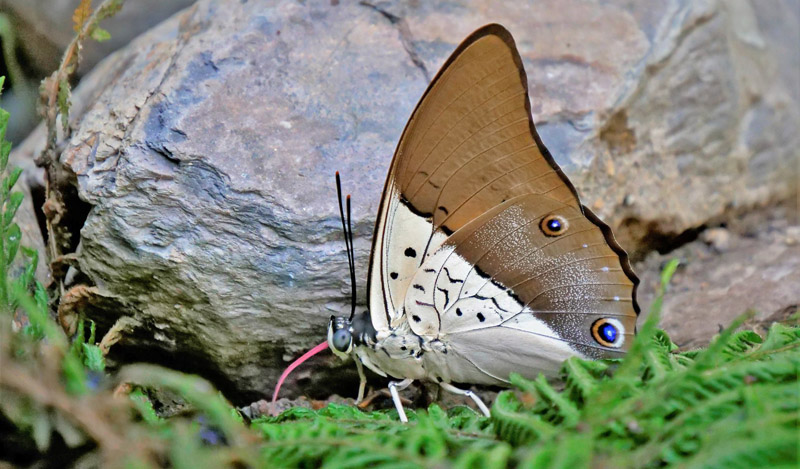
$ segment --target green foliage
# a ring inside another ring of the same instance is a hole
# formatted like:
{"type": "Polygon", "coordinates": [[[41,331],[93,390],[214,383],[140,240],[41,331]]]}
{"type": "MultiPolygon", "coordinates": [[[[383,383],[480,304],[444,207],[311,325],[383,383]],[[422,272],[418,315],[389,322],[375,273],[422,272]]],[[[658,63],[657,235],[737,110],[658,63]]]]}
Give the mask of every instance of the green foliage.
{"type": "Polygon", "coordinates": [[[142,418],[147,424],[154,425],[162,424],[164,420],[158,416],[150,400],[141,389],[136,389],[128,395],[136,410],[142,418]]]}
{"type": "Polygon", "coordinates": [[[78,326],[77,331],[70,348],[70,353],[74,355],[76,359],[84,365],[87,370],[101,372],[105,370],[105,359],[101,350],[95,342],[96,327],[94,322],[90,320],[90,333],[89,338],[85,337],[85,320],[80,320],[78,326]]]}
{"type": "MultiPolygon", "coordinates": [[[[11,312],[16,308],[16,302],[12,291],[15,287],[22,289],[29,288],[33,283],[33,276],[38,258],[36,254],[30,250],[23,249],[23,254],[27,259],[22,261],[23,274],[11,276],[11,270],[18,266],[15,262],[20,249],[22,234],[20,228],[13,220],[23,200],[23,193],[12,190],[21,175],[21,171],[18,167],[9,171],[8,160],[11,149],[11,143],[4,140],[10,115],[0,107],[0,311],[11,312]]],[[[0,93],[5,80],[5,77],[0,77],[0,93]]]]}
{"type": "Polygon", "coordinates": [[[105,19],[113,16],[120,11],[124,3],[124,0],[105,0],[92,14],[91,7],[91,0],[82,0],[80,4],[76,9],[73,18],[75,31],[79,33],[83,26],[89,21],[92,21],[87,31],[90,38],[98,42],[103,42],[109,40],[111,36],[110,32],[100,27],[99,22],[105,19]]]}
{"type": "Polygon", "coordinates": [[[318,412],[300,408],[289,409],[278,417],[261,419],[252,424],[266,440],[261,453],[265,463],[281,462],[293,467],[503,467],[507,465],[530,468],[633,467],[679,466],[684,467],[790,467],[798,462],[797,446],[800,417],[800,329],[775,323],[764,340],[751,331],[724,330],[707,350],[681,354],[663,332],[646,325],[649,335],[639,335],[634,352],[621,361],[592,362],[573,358],[564,363],[561,373],[562,389],[541,376],[534,381],[514,376],[515,391],[504,391],[497,397],[488,420],[461,406],[446,412],[434,404],[426,411],[409,412],[410,425],[398,423],[395,411],[363,413],[352,407],[331,404],[318,412]]]}
{"type": "MultiPolygon", "coordinates": [[[[22,82],[23,74],[22,70],[16,58],[17,36],[15,29],[9,15],[0,12],[0,53],[8,71],[9,78],[15,87],[22,82]]],[[[1,89],[3,84],[0,84],[1,89]]]]}
{"type": "Polygon", "coordinates": [[[446,412],[434,404],[426,411],[409,411],[410,425],[399,422],[394,411],[365,413],[353,407],[331,404],[319,411],[297,408],[291,409],[274,418],[261,419],[253,424],[267,441],[263,445],[262,455],[265,463],[282,461],[287,467],[375,467],[415,468],[453,460],[456,467],[482,467],[482,463],[506,458],[511,452],[511,447],[495,440],[488,420],[463,407],[458,407],[446,412]]]}
{"type": "Polygon", "coordinates": [[[565,365],[566,394],[570,394],[570,388],[592,389],[579,400],[580,419],[577,424],[565,428],[563,411],[548,404],[547,394],[534,387],[523,399],[512,393],[503,393],[495,404],[492,414],[499,438],[517,443],[533,453],[560,444],[560,440],[581,436],[593,450],[591,465],[604,464],[642,467],[678,464],[699,468],[707,458],[738,459],[732,454],[746,447],[751,454],[742,460],[741,468],[795,462],[800,388],[796,379],[800,362],[800,329],[775,324],[764,341],[778,346],[771,351],[763,350],[763,344],[751,343],[752,333],[729,334],[723,333],[717,343],[741,346],[743,335],[752,345],[736,353],[713,347],[699,353],[695,359],[669,360],[674,353],[671,344],[665,346],[662,333],[647,338],[640,336],[640,359],[649,354],[654,355],[664,372],[659,375],[652,372],[653,363],[643,360],[639,370],[642,378],[630,393],[619,394],[628,384],[618,382],[616,376],[596,378],[576,375],[565,365]],[[758,446],[760,431],[774,436],[764,442],[763,452],[758,446]],[[536,418],[536,425],[527,424],[525,418],[536,418]],[[549,432],[535,431],[547,424],[549,432]],[[741,441],[741,447],[731,446],[731,441],[741,441]],[[711,362],[717,363],[713,369],[704,364],[711,362]],[[755,460],[761,464],[743,464],[755,460]]]}
{"type": "Polygon", "coordinates": [[[93,39],[98,42],[103,42],[109,40],[111,37],[110,33],[106,30],[97,26],[93,28],[90,34],[93,39]]]}
{"type": "Polygon", "coordinates": [[[795,467],[798,462],[798,425],[800,421],[800,329],[775,323],[764,339],[752,331],[735,331],[746,316],[718,335],[706,350],[679,352],[663,331],[657,329],[661,300],[678,262],[672,262],[664,269],[660,294],[628,355],[622,360],[588,361],[572,357],[562,365],[559,386],[541,376],[533,381],[512,375],[515,390],[500,393],[487,420],[462,407],[446,413],[434,405],[426,411],[409,412],[410,425],[399,424],[394,411],[366,413],[333,404],[317,412],[295,407],[277,417],[258,420],[253,425],[267,439],[262,455],[268,463],[285,462],[288,466],[311,467],[496,467],[513,466],[531,468],[634,467],[795,467]]]}
{"type": "Polygon", "coordinates": [[[97,16],[97,20],[99,21],[113,16],[121,10],[123,6],[125,0],[107,0],[100,5],[98,11],[97,16]]]}

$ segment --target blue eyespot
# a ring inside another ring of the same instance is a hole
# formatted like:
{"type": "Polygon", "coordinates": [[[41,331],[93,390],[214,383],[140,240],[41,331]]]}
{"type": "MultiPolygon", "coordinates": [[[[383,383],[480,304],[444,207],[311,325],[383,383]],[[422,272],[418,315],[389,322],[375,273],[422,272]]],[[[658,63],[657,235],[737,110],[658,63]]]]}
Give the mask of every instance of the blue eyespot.
{"type": "Polygon", "coordinates": [[[550,236],[558,236],[562,234],[567,230],[568,226],[567,220],[562,216],[555,214],[551,214],[542,219],[540,226],[545,235],[550,236]]]}
{"type": "Polygon", "coordinates": [[[608,318],[602,318],[595,321],[591,327],[591,333],[594,339],[601,345],[607,347],[618,348],[622,347],[624,340],[624,327],[621,322],[616,319],[608,318]]]}
{"type": "Polygon", "coordinates": [[[606,323],[599,327],[599,334],[607,341],[612,343],[615,342],[618,334],[616,327],[609,323],[606,323]]]}

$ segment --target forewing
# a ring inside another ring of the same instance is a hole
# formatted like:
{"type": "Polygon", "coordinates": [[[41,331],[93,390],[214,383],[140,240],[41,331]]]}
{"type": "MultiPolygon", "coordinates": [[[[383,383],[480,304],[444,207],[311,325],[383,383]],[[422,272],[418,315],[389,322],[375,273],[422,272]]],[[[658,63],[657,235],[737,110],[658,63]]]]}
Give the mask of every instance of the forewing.
{"type": "Polygon", "coordinates": [[[414,273],[431,253],[443,243],[447,236],[503,202],[525,194],[541,194],[579,210],[579,203],[574,189],[542,145],[531,119],[526,75],[511,35],[500,25],[489,25],[475,32],[458,47],[434,79],[410,118],[398,145],[385,186],[374,237],[368,287],[372,319],[376,329],[383,330],[401,320],[400,309],[414,273]]]}

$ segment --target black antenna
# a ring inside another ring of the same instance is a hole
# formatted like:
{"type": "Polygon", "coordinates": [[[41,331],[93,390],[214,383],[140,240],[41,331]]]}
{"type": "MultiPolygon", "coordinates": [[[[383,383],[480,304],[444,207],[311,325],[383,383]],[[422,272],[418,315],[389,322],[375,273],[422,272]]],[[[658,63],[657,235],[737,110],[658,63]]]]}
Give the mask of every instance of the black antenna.
{"type": "Polygon", "coordinates": [[[350,266],[351,264],[350,272],[352,289],[351,292],[351,311],[350,320],[352,321],[354,317],[356,306],[356,283],[355,266],[354,253],[353,234],[351,222],[352,218],[351,213],[351,198],[349,193],[346,198],[347,212],[347,223],[349,236],[350,252],[349,251],[350,259],[350,266]]]}
{"type": "Polygon", "coordinates": [[[346,246],[351,283],[351,312],[350,321],[354,316],[356,304],[356,290],[355,275],[354,256],[353,239],[351,223],[350,195],[347,196],[347,219],[345,216],[344,207],[342,201],[342,194],[340,176],[337,170],[336,178],[337,195],[339,206],[342,225],[346,246]]]}

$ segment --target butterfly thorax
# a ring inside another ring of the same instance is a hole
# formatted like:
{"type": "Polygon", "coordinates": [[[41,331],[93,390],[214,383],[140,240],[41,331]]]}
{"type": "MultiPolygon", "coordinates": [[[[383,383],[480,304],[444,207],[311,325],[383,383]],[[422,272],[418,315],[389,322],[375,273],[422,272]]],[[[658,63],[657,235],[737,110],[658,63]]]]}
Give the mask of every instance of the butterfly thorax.
{"type": "Polygon", "coordinates": [[[364,342],[354,345],[353,351],[357,359],[367,367],[382,376],[388,376],[400,379],[408,378],[433,382],[468,382],[477,384],[500,385],[507,384],[507,380],[487,374],[478,369],[466,358],[448,345],[446,336],[425,336],[414,333],[408,321],[402,320],[394,328],[378,332],[364,342]]]}
{"type": "Polygon", "coordinates": [[[435,371],[442,367],[428,364],[426,370],[426,362],[430,360],[430,354],[446,352],[443,344],[434,338],[424,338],[414,333],[405,320],[392,329],[376,331],[370,320],[369,313],[365,311],[351,319],[344,317],[331,317],[328,330],[328,343],[335,354],[343,358],[350,356],[381,376],[391,376],[397,378],[408,378],[434,380],[443,373],[435,371]]]}
{"type": "Polygon", "coordinates": [[[406,322],[389,331],[381,331],[374,336],[374,340],[368,340],[355,346],[354,350],[357,357],[364,365],[380,375],[400,378],[427,379],[423,363],[424,355],[429,349],[428,342],[411,331],[406,322]]]}

